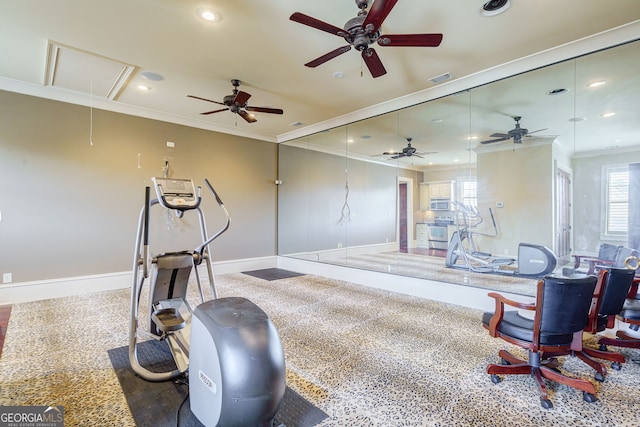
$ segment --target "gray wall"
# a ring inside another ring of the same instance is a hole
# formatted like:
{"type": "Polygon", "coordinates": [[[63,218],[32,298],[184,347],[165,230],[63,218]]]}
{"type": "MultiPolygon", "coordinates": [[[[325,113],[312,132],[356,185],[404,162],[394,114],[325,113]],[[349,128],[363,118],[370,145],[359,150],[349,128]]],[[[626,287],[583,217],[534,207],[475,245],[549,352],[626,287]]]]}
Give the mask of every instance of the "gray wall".
{"type": "MultiPolygon", "coordinates": [[[[275,186],[277,146],[271,143],[94,109],[92,141],[90,145],[90,110],[85,107],[0,91],[0,210],[2,214],[0,225],[0,273],[13,273],[13,282],[19,282],[125,271],[131,268],[138,214],[143,201],[144,187],[151,184],[150,177],[161,176],[165,159],[170,161],[171,176],[191,178],[199,185],[208,177],[222,198],[232,217],[231,229],[211,247],[216,261],[276,255],[276,191],[275,186]],[[166,141],[175,141],[175,149],[167,148],[166,141]]],[[[190,236],[195,228],[192,218],[187,218],[184,225],[175,225],[172,237],[161,241],[178,249],[189,249],[196,246],[190,236]]],[[[215,202],[203,191],[209,232],[217,229],[224,220],[215,202]]],[[[166,229],[167,217],[158,211],[151,219],[166,229]]],[[[152,243],[161,238],[153,231],[152,243]]]]}
{"type": "Polygon", "coordinates": [[[339,247],[360,246],[396,241],[397,180],[398,176],[414,179],[413,198],[414,210],[419,210],[419,195],[418,186],[422,173],[352,159],[297,147],[281,144],[279,148],[279,178],[283,181],[279,188],[279,254],[284,255],[335,249],[339,247]],[[350,220],[340,223],[345,202],[347,182],[349,190],[347,199],[351,214],[350,220]]]}
{"type": "Polygon", "coordinates": [[[573,201],[573,216],[574,220],[573,229],[574,243],[573,252],[579,253],[592,252],[597,252],[599,244],[603,242],[624,245],[628,244],[626,238],[619,240],[606,240],[601,239],[603,201],[602,197],[604,181],[602,175],[604,165],[620,165],[640,162],[640,152],[630,152],[573,159],[573,186],[574,190],[573,201]]]}

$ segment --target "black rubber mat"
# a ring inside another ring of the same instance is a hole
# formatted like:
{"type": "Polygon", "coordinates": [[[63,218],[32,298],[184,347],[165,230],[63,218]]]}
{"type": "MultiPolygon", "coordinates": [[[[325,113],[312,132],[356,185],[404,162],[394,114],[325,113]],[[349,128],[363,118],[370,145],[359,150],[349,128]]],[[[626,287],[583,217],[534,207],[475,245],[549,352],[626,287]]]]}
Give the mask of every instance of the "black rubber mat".
{"type": "Polygon", "coordinates": [[[277,268],[270,268],[266,269],[242,272],[243,273],[261,279],[270,281],[288,278],[301,276],[305,275],[303,273],[299,273],[277,268]]]}
{"type": "MultiPolygon", "coordinates": [[[[159,426],[201,427],[203,426],[190,410],[189,405],[189,400],[184,398],[188,395],[188,385],[181,381],[151,382],[146,381],[137,376],[130,367],[128,356],[128,346],[108,350],[109,356],[132,414],[137,426],[159,426]],[[178,408],[180,411],[178,420],[178,408]]],[[[317,425],[327,417],[325,413],[290,388],[286,387],[285,394],[272,426],[300,427],[317,425]]],[[[166,371],[176,368],[169,349],[165,342],[155,341],[149,341],[138,344],[137,350],[139,363],[152,371],[166,371]]]]}

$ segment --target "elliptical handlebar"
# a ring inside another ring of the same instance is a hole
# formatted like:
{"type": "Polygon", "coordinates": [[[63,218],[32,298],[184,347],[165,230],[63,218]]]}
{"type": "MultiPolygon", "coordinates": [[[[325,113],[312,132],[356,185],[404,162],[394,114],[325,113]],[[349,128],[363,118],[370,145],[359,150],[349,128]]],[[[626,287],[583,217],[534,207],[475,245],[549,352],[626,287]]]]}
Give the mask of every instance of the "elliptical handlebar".
{"type": "Polygon", "coordinates": [[[205,177],[204,181],[206,185],[216,200],[219,206],[223,211],[226,217],[226,221],[225,225],[206,241],[204,242],[193,251],[199,254],[200,258],[202,258],[205,248],[222,234],[227,231],[230,225],[230,215],[224,204],[213,187],[205,177]]]}

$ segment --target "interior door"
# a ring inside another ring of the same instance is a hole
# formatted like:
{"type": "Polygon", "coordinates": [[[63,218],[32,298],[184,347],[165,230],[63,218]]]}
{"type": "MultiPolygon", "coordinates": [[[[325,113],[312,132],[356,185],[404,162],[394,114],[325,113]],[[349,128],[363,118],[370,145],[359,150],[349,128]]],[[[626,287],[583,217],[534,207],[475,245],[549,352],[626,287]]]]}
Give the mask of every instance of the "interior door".
{"type": "Polygon", "coordinates": [[[555,220],[556,226],[555,246],[554,251],[558,259],[560,265],[569,262],[572,238],[571,233],[571,177],[568,171],[558,168],[556,174],[556,216],[555,220]]]}
{"type": "Polygon", "coordinates": [[[398,220],[399,222],[398,226],[399,228],[399,248],[400,252],[408,252],[408,229],[407,206],[407,182],[399,182],[399,188],[398,194],[399,200],[398,210],[399,216],[398,220]]]}

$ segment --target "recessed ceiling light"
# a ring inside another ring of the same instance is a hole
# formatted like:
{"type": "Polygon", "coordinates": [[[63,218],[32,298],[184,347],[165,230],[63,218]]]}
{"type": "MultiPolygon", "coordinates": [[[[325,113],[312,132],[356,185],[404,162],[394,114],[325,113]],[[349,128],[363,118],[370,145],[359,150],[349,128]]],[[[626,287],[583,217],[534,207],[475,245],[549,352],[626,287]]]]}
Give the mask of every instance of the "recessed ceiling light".
{"type": "Polygon", "coordinates": [[[609,113],[605,113],[601,114],[602,119],[603,118],[606,118],[614,116],[617,113],[613,112],[607,112],[609,113]]]}
{"type": "Polygon", "coordinates": [[[359,138],[364,139],[371,139],[371,135],[363,135],[359,138]]]}
{"type": "Polygon", "coordinates": [[[583,121],[588,119],[585,117],[574,117],[569,119],[569,122],[578,122],[583,121]]]}
{"type": "Polygon", "coordinates": [[[331,75],[335,78],[341,79],[342,78],[345,76],[345,73],[341,71],[337,71],[335,72],[331,75]]]}
{"type": "Polygon", "coordinates": [[[484,3],[480,10],[480,14],[484,16],[494,16],[504,12],[511,7],[511,0],[491,0],[484,3]]]}
{"type": "Polygon", "coordinates": [[[290,126],[297,127],[302,126],[303,124],[302,122],[298,121],[291,123],[290,126]]]}
{"type": "Polygon", "coordinates": [[[141,73],[141,75],[145,78],[152,81],[160,81],[164,80],[164,77],[161,75],[160,74],[148,71],[146,71],[141,73]]]}
{"type": "Polygon", "coordinates": [[[478,139],[478,136],[474,135],[470,136],[469,137],[468,135],[467,140],[474,140],[478,139]]]}
{"type": "Polygon", "coordinates": [[[209,8],[198,8],[196,12],[197,16],[204,20],[211,22],[218,22],[222,19],[220,13],[209,8]]]}
{"type": "Polygon", "coordinates": [[[431,122],[434,123],[442,123],[443,121],[443,119],[441,119],[435,118],[437,119],[432,119],[431,122]]]}
{"type": "Polygon", "coordinates": [[[136,83],[135,88],[141,91],[150,91],[151,89],[151,87],[147,85],[141,84],[137,84],[136,83]]]}
{"type": "Polygon", "coordinates": [[[601,81],[596,81],[589,84],[588,85],[589,88],[593,88],[601,86],[606,84],[606,81],[604,80],[599,80],[601,81]]]}
{"type": "Polygon", "coordinates": [[[563,94],[568,92],[568,89],[564,88],[556,88],[558,89],[553,89],[545,93],[548,95],[556,95],[563,94]]]}

